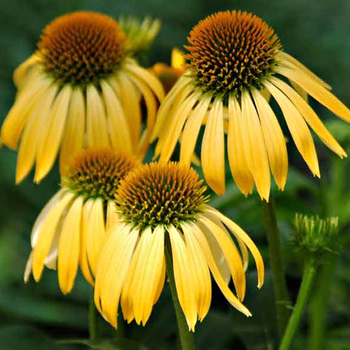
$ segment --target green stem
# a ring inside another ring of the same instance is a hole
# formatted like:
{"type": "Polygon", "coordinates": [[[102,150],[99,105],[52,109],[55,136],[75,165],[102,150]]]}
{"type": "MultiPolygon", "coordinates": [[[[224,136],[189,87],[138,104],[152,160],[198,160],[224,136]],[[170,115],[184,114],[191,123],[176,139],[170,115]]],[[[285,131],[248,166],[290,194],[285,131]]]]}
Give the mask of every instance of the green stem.
{"type": "Polygon", "coordinates": [[[330,258],[329,263],[323,265],[318,272],[317,285],[313,294],[310,304],[310,316],[309,320],[310,324],[310,331],[309,350],[322,350],[324,347],[324,338],[326,326],[326,317],[328,306],[328,302],[330,291],[332,285],[331,280],[334,274],[335,268],[339,256],[335,255],[330,258]]]}
{"type": "Polygon", "coordinates": [[[93,341],[95,340],[99,340],[100,336],[99,317],[98,312],[95,306],[94,301],[94,296],[92,291],[90,299],[89,312],[89,339],[93,341]]]}
{"type": "Polygon", "coordinates": [[[301,285],[293,312],[288,324],[287,328],[280,347],[280,350],[286,350],[290,349],[293,339],[299,324],[305,308],[308,299],[310,294],[316,272],[316,263],[314,258],[312,256],[307,260],[304,272],[301,285]]]}
{"type": "Polygon", "coordinates": [[[278,327],[280,338],[283,336],[290,314],[290,310],[286,307],[290,301],[285,278],[281,243],[277,225],[276,211],[273,199],[270,199],[269,203],[262,201],[265,223],[267,235],[270,264],[272,270],[274,287],[276,309],[277,315],[278,327]]]}
{"type": "Polygon", "coordinates": [[[169,240],[167,240],[166,249],[166,265],[167,275],[169,282],[170,287],[177,321],[180,340],[182,350],[195,350],[194,344],[193,333],[189,331],[187,323],[185,317],[178,299],[175,282],[173,270],[173,265],[170,244],[169,240]]]}

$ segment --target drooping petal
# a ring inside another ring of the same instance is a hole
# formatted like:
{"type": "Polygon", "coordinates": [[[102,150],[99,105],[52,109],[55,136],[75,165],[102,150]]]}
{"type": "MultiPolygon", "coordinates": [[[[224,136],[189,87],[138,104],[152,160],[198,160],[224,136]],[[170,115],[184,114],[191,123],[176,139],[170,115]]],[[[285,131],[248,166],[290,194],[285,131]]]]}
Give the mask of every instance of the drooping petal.
{"type": "Polygon", "coordinates": [[[121,291],[127,274],[134,249],[139,233],[136,229],[129,232],[125,230],[117,234],[115,233],[111,234],[102,251],[99,266],[99,270],[96,275],[96,286],[95,291],[96,299],[101,301],[101,308],[103,316],[110,322],[112,326],[117,327],[117,315],[121,291]],[[110,248],[114,248],[114,252],[111,257],[106,254],[106,250],[110,251],[110,248]],[[105,261],[107,258],[111,262],[106,266],[105,261]],[[103,271],[100,266],[105,267],[103,271]],[[101,282],[101,286],[97,285],[101,282]]]}
{"type": "Polygon", "coordinates": [[[337,98],[328,90],[311,78],[299,71],[288,68],[279,67],[275,70],[280,74],[295,82],[299,85],[311,96],[326,107],[336,115],[340,118],[350,123],[350,110],[337,98]]]}
{"type": "Polygon", "coordinates": [[[164,99],[165,95],[165,94],[162,83],[156,78],[156,76],[151,73],[147,70],[141,67],[133,61],[129,60],[127,64],[125,64],[125,69],[131,73],[136,75],[146,83],[147,83],[152,90],[156,95],[158,99],[160,102],[164,99]]]}
{"type": "Polygon", "coordinates": [[[105,113],[105,108],[101,96],[94,85],[91,84],[86,87],[86,128],[87,140],[88,146],[107,147],[111,144],[110,143],[108,132],[107,119],[105,113]]]}
{"type": "MultiPolygon", "coordinates": [[[[98,198],[94,200],[91,199],[87,201],[92,201],[91,206],[88,211],[84,210],[84,216],[87,215],[87,219],[83,221],[87,224],[84,228],[85,233],[86,237],[86,244],[87,254],[89,265],[93,274],[97,273],[96,272],[96,268],[98,259],[101,247],[101,243],[106,233],[105,229],[104,214],[103,203],[102,199],[98,198]]],[[[87,202],[84,207],[88,208],[87,202]]]]}
{"type": "Polygon", "coordinates": [[[195,224],[194,227],[193,233],[198,241],[201,247],[204,254],[209,267],[216,282],[221,291],[230,304],[238,310],[247,316],[252,316],[250,312],[238,299],[232,292],[227,285],[217,267],[213,257],[208,243],[204,235],[198,227],[195,224]]]}
{"type": "Polygon", "coordinates": [[[206,125],[202,143],[201,156],[202,169],[207,183],[216,193],[220,195],[225,193],[225,153],[224,140],[223,117],[223,105],[221,97],[217,97],[214,102],[208,116],[208,120],[206,125]]]}
{"type": "Polygon", "coordinates": [[[242,260],[240,255],[233,241],[217,225],[208,218],[204,216],[200,216],[200,220],[212,233],[218,242],[225,256],[229,266],[237,294],[239,299],[243,300],[245,295],[246,285],[245,273],[242,260]]]}
{"type": "Polygon", "coordinates": [[[181,133],[184,124],[189,114],[193,107],[197,102],[201,94],[200,92],[196,92],[192,94],[185,100],[183,102],[176,111],[171,117],[171,121],[164,137],[165,140],[162,147],[160,159],[161,162],[166,162],[170,159],[172,155],[181,133]]]}
{"type": "Polygon", "coordinates": [[[288,63],[292,64],[292,67],[296,67],[303,71],[303,73],[307,74],[308,76],[314,80],[319,84],[328,90],[331,90],[331,86],[327,83],[325,82],[317,76],[310,70],[300,62],[292,56],[287,53],[283,51],[278,52],[278,57],[282,59],[282,61],[285,65],[288,61],[288,63]]]}
{"type": "Polygon", "coordinates": [[[159,108],[157,115],[156,122],[154,128],[153,133],[150,140],[152,143],[160,134],[160,132],[164,127],[165,122],[168,116],[170,110],[174,102],[178,96],[183,90],[186,86],[190,84],[190,78],[182,76],[179,79],[165,98],[159,108]]]}
{"type": "Polygon", "coordinates": [[[283,133],[276,117],[273,111],[263,96],[257,90],[253,90],[252,94],[259,116],[268,156],[271,169],[277,185],[279,189],[283,190],[287,179],[288,167],[288,157],[286,145],[283,133]]]}
{"type": "Polygon", "coordinates": [[[198,307],[197,305],[199,319],[202,321],[208,312],[210,307],[211,301],[211,294],[212,294],[210,273],[209,268],[201,247],[192,232],[192,225],[185,223],[181,225],[181,227],[184,233],[186,245],[188,247],[189,255],[191,259],[193,266],[194,276],[197,280],[198,285],[196,299],[197,299],[198,307]]]}
{"type": "Polygon", "coordinates": [[[269,82],[266,82],[265,85],[268,88],[272,95],[276,100],[282,111],[286,121],[288,127],[290,131],[297,148],[307,164],[312,173],[318,177],[320,177],[319,167],[318,160],[313,139],[306,123],[297,108],[293,104],[287,97],[286,95],[269,82]]]}
{"type": "Polygon", "coordinates": [[[33,275],[35,280],[38,281],[40,280],[43,270],[44,266],[44,262],[50,250],[54,236],[56,232],[56,228],[61,218],[61,214],[67,207],[69,203],[73,198],[73,194],[67,191],[62,198],[51,209],[42,225],[34,248],[33,263],[33,275]]]}
{"type": "MultiPolygon", "coordinates": [[[[191,95],[192,91],[192,86],[187,86],[177,94],[175,99],[170,107],[167,116],[166,114],[167,119],[164,120],[164,123],[159,134],[159,138],[155,148],[153,158],[156,159],[161,153],[164,145],[168,140],[167,136],[171,125],[175,123],[174,115],[178,113],[179,108],[183,105],[184,101],[191,95]]],[[[163,103],[160,107],[160,111],[162,109],[163,103]]],[[[158,112],[157,117],[158,118],[160,112],[158,112]]],[[[157,126],[157,122],[155,128],[155,130],[157,126]]]]}
{"type": "Polygon", "coordinates": [[[174,275],[177,293],[180,304],[185,316],[189,329],[193,331],[197,320],[197,307],[195,299],[196,291],[194,290],[194,286],[192,282],[193,278],[193,272],[190,263],[187,248],[181,235],[174,226],[170,225],[167,229],[168,230],[171,243],[173,262],[174,275]]]}
{"type": "Polygon", "coordinates": [[[258,288],[262,287],[264,280],[264,265],[263,260],[260,253],[258,249],[254,243],[251,239],[238,225],[228,218],[212,207],[206,205],[206,211],[213,213],[216,216],[224,223],[235,236],[240,238],[248,248],[251,252],[254,258],[256,265],[258,273],[258,288]]]}
{"type": "Polygon", "coordinates": [[[211,99],[209,96],[204,96],[199,102],[189,116],[184,128],[181,140],[182,138],[180,153],[180,163],[190,166],[193,158],[195,147],[198,137],[199,132],[205,115],[208,109],[211,99]]]}
{"type": "Polygon", "coordinates": [[[61,142],[64,131],[66,119],[68,112],[69,104],[72,93],[72,88],[69,86],[64,86],[54,102],[50,115],[48,115],[49,121],[46,131],[42,137],[42,141],[38,147],[36,163],[36,168],[34,182],[40,182],[51,169],[55,161],[61,142]]]}
{"type": "Polygon", "coordinates": [[[270,173],[268,159],[260,121],[257,113],[252,101],[251,97],[248,92],[242,92],[242,114],[245,125],[240,129],[244,131],[242,137],[245,144],[245,153],[248,165],[256,184],[257,189],[261,199],[269,200],[270,188],[271,183],[270,180],[270,173]]]}
{"type": "Polygon", "coordinates": [[[133,84],[128,75],[121,72],[119,72],[115,79],[111,78],[109,82],[111,86],[114,90],[118,98],[121,103],[124,113],[125,118],[128,124],[131,137],[132,145],[132,149],[136,151],[139,141],[141,132],[142,124],[142,115],[140,105],[141,95],[137,87],[133,84]]]}
{"type": "Polygon", "coordinates": [[[132,144],[131,135],[128,123],[121,105],[120,101],[107,81],[102,80],[100,84],[101,86],[103,97],[106,107],[106,114],[108,122],[111,143],[114,149],[123,151],[128,153],[132,153],[132,144]]]}
{"type": "Polygon", "coordinates": [[[79,151],[83,149],[84,144],[85,126],[86,111],[85,100],[82,89],[78,87],[76,87],[72,90],[72,94],[67,118],[66,127],[63,137],[61,150],[60,153],[60,170],[61,174],[65,174],[67,166],[69,166],[71,160],[79,151]]]}
{"type": "Polygon", "coordinates": [[[229,121],[227,145],[228,149],[228,157],[231,171],[234,181],[245,196],[252,193],[254,186],[254,180],[251,174],[244,150],[243,132],[242,127],[244,127],[243,119],[240,106],[234,95],[229,95],[229,121]]]}
{"type": "Polygon", "coordinates": [[[31,110],[41,99],[47,91],[53,82],[51,78],[47,78],[46,76],[40,76],[35,84],[31,85],[29,88],[22,92],[7,115],[1,128],[1,140],[5,145],[14,150],[17,149],[17,144],[22,132],[24,126],[27,121],[29,114],[31,110]]]}
{"type": "Polygon", "coordinates": [[[78,270],[80,246],[81,222],[81,218],[83,202],[83,198],[79,197],[74,200],[74,201],[68,212],[64,222],[59,240],[58,257],[58,277],[60,288],[63,294],[67,294],[72,290],[75,278],[78,270]]]}
{"type": "Polygon", "coordinates": [[[313,110],[292,88],[281,80],[276,78],[272,77],[270,81],[273,84],[283,92],[291,101],[299,111],[305,120],[314,131],[328,147],[342,158],[346,157],[346,153],[330,133],[326,128],[322,122],[313,110]]]}
{"type": "Polygon", "coordinates": [[[42,98],[42,102],[33,106],[23,132],[19,149],[17,161],[16,176],[16,184],[20,183],[28,174],[34,165],[38,145],[38,141],[41,138],[45,123],[47,123],[47,119],[50,114],[50,110],[52,107],[53,102],[59,86],[52,84],[42,98]]]}

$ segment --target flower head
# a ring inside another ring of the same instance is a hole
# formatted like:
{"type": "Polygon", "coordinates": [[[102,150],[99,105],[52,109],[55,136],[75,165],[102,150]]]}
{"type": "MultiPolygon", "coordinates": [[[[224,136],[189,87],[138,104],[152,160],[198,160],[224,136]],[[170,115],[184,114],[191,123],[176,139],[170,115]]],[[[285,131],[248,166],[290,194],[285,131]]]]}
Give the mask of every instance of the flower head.
{"type": "Polygon", "coordinates": [[[121,182],[116,193],[116,203],[119,220],[109,231],[107,240],[100,253],[96,274],[95,295],[95,303],[102,314],[113,326],[117,327],[117,313],[120,302],[124,317],[129,323],[133,320],[144,325],[150,317],[153,306],[157,301],[163,288],[167,268],[165,258],[165,249],[171,250],[176,287],[179,300],[190,330],[194,330],[197,319],[202,320],[208,312],[211,301],[211,287],[210,272],[227,300],[236,308],[247,316],[251,315],[248,309],[242,304],[246,287],[245,272],[248,262],[248,249],[252,252],[258,269],[258,286],[262,287],[264,276],[264,265],[259,251],[246,233],[236,224],[213,208],[205,204],[208,198],[204,194],[205,188],[195,171],[177,163],[153,163],[139,167],[130,172],[121,182]],[[231,276],[236,290],[236,295],[227,287],[231,276]],[[237,249],[233,237],[235,237],[241,251],[237,249]]]}
{"type": "Polygon", "coordinates": [[[63,176],[73,156],[82,149],[90,147],[109,147],[143,157],[149,143],[149,138],[154,126],[157,100],[161,101],[165,95],[161,84],[156,77],[138,65],[128,50],[128,38],[116,21],[108,16],[92,12],[77,12],[58,17],[44,29],[36,52],[15,71],[14,79],[19,91],[14,104],[5,120],[1,130],[1,141],[12,149],[16,149],[21,138],[17,163],[16,182],[22,181],[36,162],[35,182],[39,182],[51,169],[60,151],[60,169],[63,176]],[[142,132],[141,99],[143,95],[148,113],[146,128],[142,132]]]}
{"type": "Polygon", "coordinates": [[[74,159],[69,168],[67,176],[62,180],[62,187],[44,208],[33,226],[31,241],[33,250],[28,261],[25,273],[25,281],[29,279],[31,270],[36,281],[40,280],[44,266],[57,269],[60,288],[64,294],[68,293],[72,290],[79,263],[84,276],[89,283],[93,284],[97,258],[99,253],[100,247],[105,237],[106,230],[118,220],[118,215],[113,201],[114,195],[122,178],[139,163],[135,158],[127,154],[110,149],[96,148],[80,152],[74,159]]]}
{"type": "Polygon", "coordinates": [[[188,38],[187,68],[164,100],[158,111],[157,120],[151,140],[158,138],[155,154],[162,161],[168,161],[173,153],[177,142],[181,135],[180,162],[189,166],[202,123],[205,127],[201,150],[201,162],[205,178],[210,187],[218,194],[225,193],[225,140],[224,133],[227,133],[227,149],[229,164],[233,178],[244,195],[251,194],[255,185],[261,198],[268,201],[270,192],[271,180],[270,169],[279,189],[284,190],[288,169],[288,159],[285,139],[278,121],[269,103],[270,95],[274,98],[281,109],[290,133],[298,150],[315,176],[320,176],[318,160],[309,126],[329,148],[341,157],[346,157],[346,153],[329,132],[307,102],[307,95],[311,96],[344,120],[350,122],[350,111],[329,91],[330,87],[293,57],[283,51],[280,41],[271,27],[259,18],[249,13],[237,11],[228,11],[214,14],[199,22],[193,29],[188,38]],[[291,85],[284,81],[286,78],[291,85]]]}

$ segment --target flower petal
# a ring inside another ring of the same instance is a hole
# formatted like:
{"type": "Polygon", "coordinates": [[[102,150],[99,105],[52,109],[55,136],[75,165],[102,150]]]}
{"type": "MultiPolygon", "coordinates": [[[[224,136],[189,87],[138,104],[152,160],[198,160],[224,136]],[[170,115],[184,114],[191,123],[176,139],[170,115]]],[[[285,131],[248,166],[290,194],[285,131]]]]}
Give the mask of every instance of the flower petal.
{"type": "Polygon", "coordinates": [[[61,234],[59,239],[58,256],[58,277],[60,288],[63,294],[67,294],[72,290],[75,278],[78,270],[79,260],[81,225],[81,218],[83,202],[83,198],[79,197],[74,200],[71,206],[64,221],[61,234]]]}
{"type": "Polygon", "coordinates": [[[251,174],[245,154],[244,149],[243,132],[240,128],[244,127],[242,113],[238,102],[234,95],[229,95],[229,121],[227,145],[229,163],[232,175],[235,182],[241,191],[246,196],[252,193],[254,186],[254,180],[251,174]]]}
{"type": "Polygon", "coordinates": [[[298,110],[283,92],[282,92],[273,85],[266,81],[265,85],[269,90],[272,95],[276,100],[282,111],[286,121],[288,127],[290,131],[297,148],[307,164],[312,173],[318,177],[320,177],[319,167],[318,160],[316,152],[314,143],[310,132],[306,123],[301,115],[298,110]]]}
{"type": "Polygon", "coordinates": [[[214,102],[212,107],[209,113],[207,123],[205,129],[202,143],[201,156],[202,167],[205,179],[208,184],[217,194],[221,195],[225,193],[225,157],[224,140],[223,117],[223,105],[221,97],[217,97],[214,102]]]}

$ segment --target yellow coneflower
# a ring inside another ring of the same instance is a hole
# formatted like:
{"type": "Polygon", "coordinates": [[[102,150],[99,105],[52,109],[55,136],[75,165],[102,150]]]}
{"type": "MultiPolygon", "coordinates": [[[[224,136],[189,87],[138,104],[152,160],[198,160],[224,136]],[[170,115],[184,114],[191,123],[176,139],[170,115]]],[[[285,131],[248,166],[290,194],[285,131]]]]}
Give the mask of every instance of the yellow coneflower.
{"type": "Polygon", "coordinates": [[[247,316],[251,316],[250,312],[242,303],[246,290],[245,270],[248,264],[248,248],[254,256],[258,272],[258,288],[262,286],[264,278],[264,265],[259,251],[247,234],[235,223],[205,203],[209,199],[204,194],[205,188],[194,170],[178,163],[153,163],[141,166],[133,170],[121,181],[116,194],[116,202],[119,222],[110,229],[107,239],[100,253],[96,272],[95,295],[95,304],[106,320],[116,327],[119,302],[125,319],[129,322],[133,320],[144,325],[149,318],[153,307],[160,295],[164,285],[166,272],[165,249],[171,250],[176,287],[178,298],[190,330],[194,331],[197,319],[202,320],[208,312],[211,301],[211,285],[210,272],[227,300],[236,308],[247,316]],[[231,276],[235,287],[237,296],[227,287],[231,276]],[[237,249],[233,236],[237,241],[241,251],[237,249]]]}
{"type": "Polygon", "coordinates": [[[180,161],[189,166],[200,128],[204,120],[206,124],[202,143],[201,160],[205,178],[209,185],[217,194],[225,193],[225,168],[224,121],[227,108],[229,118],[227,148],[229,162],[233,178],[244,195],[250,194],[256,186],[261,198],[268,201],[270,190],[270,168],[279,190],[283,190],[286,182],[288,167],[288,161],[285,140],[279,123],[265,96],[271,95],[282,110],[287,125],[298,150],[315,176],[320,176],[318,161],[309,126],[329,148],[341,157],[346,157],[346,153],[328,131],[308,103],[304,96],[310,95],[338,116],[348,122],[350,121],[350,111],[329,91],[330,87],[294,58],[283,51],[279,39],[272,28],[259,18],[247,12],[226,11],[214,14],[201,21],[194,27],[189,36],[187,69],[164,100],[159,110],[152,140],[159,138],[156,148],[156,156],[160,155],[160,161],[166,161],[170,159],[180,134],[183,132],[180,156],[180,161]],[[285,82],[284,78],[290,81],[291,85],[285,82]]]}
{"type": "Polygon", "coordinates": [[[110,149],[92,148],[78,153],[73,159],[66,176],[62,181],[62,187],[47,204],[38,217],[32,229],[31,241],[32,249],[27,265],[24,278],[27,282],[32,270],[35,281],[40,280],[45,265],[58,270],[58,277],[60,288],[64,294],[69,293],[73,287],[79,264],[85,279],[92,285],[94,280],[93,276],[96,269],[96,263],[100,248],[106,232],[118,219],[114,202],[114,195],[121,179],[133,168],[140,163],[135,158],[123,152],[110,149]]]}
{"type": "Polygon", "coordinates": [[[44,29],[36,52],[15,71],[14,80],[19,91],[14,104],[5,120],[1,130],[1,141],[12,149],[17,149],[19,138],[20,142],[17,164],[16,181],[20,182],[36,163],[35,181],[39,182],[51,169],[60,149],[60,167],[63,174],[72,156],[84,148],[93,147],[113,147],[114,149],[137,154],[141,148],[143,152],[154,124],[157,102],[156,95],[159,101],[163,99],[164,92],[161,84],[155,76],[139,66],[136,62],[125,50],[127,39],[115,20],[102,14],[91,12],[76,12],[58,17],[44,29]],[[140,100],[143,95],[148,111],[147,126],[142,136],[140,100]]]}

